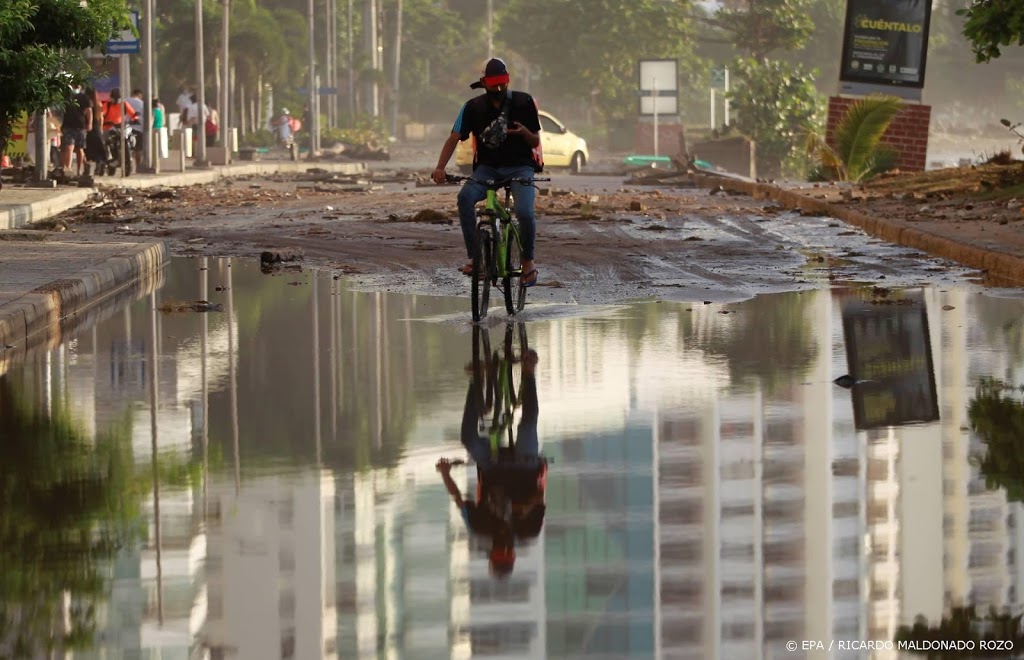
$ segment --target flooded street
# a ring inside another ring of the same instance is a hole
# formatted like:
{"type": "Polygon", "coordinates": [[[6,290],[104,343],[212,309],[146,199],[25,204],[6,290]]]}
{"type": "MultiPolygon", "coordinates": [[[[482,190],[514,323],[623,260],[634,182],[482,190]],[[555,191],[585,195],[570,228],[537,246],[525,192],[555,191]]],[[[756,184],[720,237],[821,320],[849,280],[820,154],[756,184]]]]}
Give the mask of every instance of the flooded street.
{"type": "Polygon", "coordinates": [[[1019,615],[1024,592],[1024,478],[1018,446],[1024,415],[1020,392],[1000,386],[1024,383],[1024,300],[1018,291],[985,290],[960,280],[906,289],[847,285],[762,295],[738,302],[653,302],[593,306],[546,303],[531,305],[507,347],[505,315],[496,302],[482,331],[471,329],[467,299],[350,290],[344,277],[310,269],[264,274],[252,260],[178,257],[155,280],[115,301],[0,376],[0,655],[34,654],[60,644],[82,658],[356,658],[583,657],[587,658],[916,657],[898,648],[902,628],[922,616],[934,628],[960,606],[976,606],[970,630],[1023,644],[1018,631],[986,618],[990,607],[1019,615]],[[450,468],[457,498],[436,466],[440,458],[467,460],[493,418],[480,419],[474,379],[489,365],[514,378],[499,427],[525,445],[534,428],[545,466],[539,528],[516,534],[498,572],[492,543],[469,532],[460,500],[479,500],[478,461],[450,468]],[[820,652],[795,642],[852,642],[820,652]]]}

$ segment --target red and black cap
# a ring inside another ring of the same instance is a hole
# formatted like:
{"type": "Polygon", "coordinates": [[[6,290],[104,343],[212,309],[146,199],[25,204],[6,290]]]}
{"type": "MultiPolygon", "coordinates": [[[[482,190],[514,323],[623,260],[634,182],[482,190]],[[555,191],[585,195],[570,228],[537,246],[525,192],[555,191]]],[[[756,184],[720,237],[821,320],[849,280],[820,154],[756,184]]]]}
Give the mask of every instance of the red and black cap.
{"type": "Polygon", "coordinates": [[[510,79],[506,65],[503,60],[496,58],[492,58],[486,64],[483,72],[483,76],[478,81],[471,84],[470,87],[475,89],[504,84],[508,84],[510,79]]]}

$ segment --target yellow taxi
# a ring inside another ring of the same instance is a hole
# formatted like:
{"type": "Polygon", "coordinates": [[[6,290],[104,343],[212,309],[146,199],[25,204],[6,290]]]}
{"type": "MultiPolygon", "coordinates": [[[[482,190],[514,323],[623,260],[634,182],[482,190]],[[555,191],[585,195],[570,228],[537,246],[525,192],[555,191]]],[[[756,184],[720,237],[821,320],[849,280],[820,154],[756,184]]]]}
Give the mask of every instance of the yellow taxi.
{"type": "MultiPolygon", "coordinates": [[[[574,173],[579,173],[589,160],[589,152],[585,140],[567,129],[561,122],[552,115],[544,111],[538,111],[541,130],[541,143],[544,159],[545,168],[567,168],[574,173]]],[[[459,142],[455,154],[455,163],[459,170],[468,175],[472,169],[473,155],[472,134],[469,139],[459,142]]]]}

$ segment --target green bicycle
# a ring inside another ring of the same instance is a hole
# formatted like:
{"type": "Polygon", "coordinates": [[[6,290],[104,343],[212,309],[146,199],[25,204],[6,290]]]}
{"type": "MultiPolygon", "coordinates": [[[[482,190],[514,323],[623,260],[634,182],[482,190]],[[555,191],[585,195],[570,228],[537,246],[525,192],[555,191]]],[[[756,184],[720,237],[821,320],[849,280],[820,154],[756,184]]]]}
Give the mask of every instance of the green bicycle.
{"type": "Polygon", "coordinates": [[[491,285],[502,289],[506,310],[511,315],[515,315],[525,307],[526,287],[522,281],[522,243],[518,223],[514,220],[511,188],[512,184],[533,185],[537,181],[550,181],[546,178],[512,177],[506,179],[482,181],[471,177],[449,175],[445,178],[450,182],[473,181],[488,188],[484,206],[478,210],[474,241],[471,277],[471,301],[473,322],[478,322],[487,315],[491,285]],[[498,191],[504,190],[504,203],[499,202],[498,191]]]}
{"type": "MultiPolygon", "coordinates": [[[[524,403],[523,376],[524,361],[536,359],[536,354],[530,350],[524,322],[508,323],[501,346],[492,349],[488,329],[475,326],[473,330],[472,382],[475,407],[478,412],[477,432],[487,437],[492,462],[514,462],[519,460],[513,421],[518,418],[524,403]]],[[[448,461],[453,465],[463,464],[462,460],[457,459],[448,461]]]]}

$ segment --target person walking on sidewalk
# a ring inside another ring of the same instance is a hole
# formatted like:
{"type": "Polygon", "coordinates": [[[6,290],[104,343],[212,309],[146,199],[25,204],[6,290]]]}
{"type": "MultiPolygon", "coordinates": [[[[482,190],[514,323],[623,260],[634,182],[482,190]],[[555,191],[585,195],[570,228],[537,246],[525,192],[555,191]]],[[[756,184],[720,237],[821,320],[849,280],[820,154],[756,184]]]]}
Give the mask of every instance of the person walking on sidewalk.
{"type": "Polygon", "coordinates": [[[89,87],[84,91],[90,102],[92,120],[89,126],[86,138],[85,155],[87,164],[91,164],[92,167],[87,167],[86,175],[90,176],[94,172],[99,172],[99,165],[105,164],[108,157],[102,131],[103,117],[103,108],[95,88],[89,87]]]}
{"type": "Polygon", "coordinates": [[[70,89],[71,93],[64,107],[64,117],[62,125],[61,148],[61,169],[66,175],[70,175],[72,156],[75,155],[76,167],[76,176],[81,176],[85,168],[86,155],[85,151],[88,130],[92,126],[93,116],[92,102],[80,86],[76,86],[70,89]]]}

